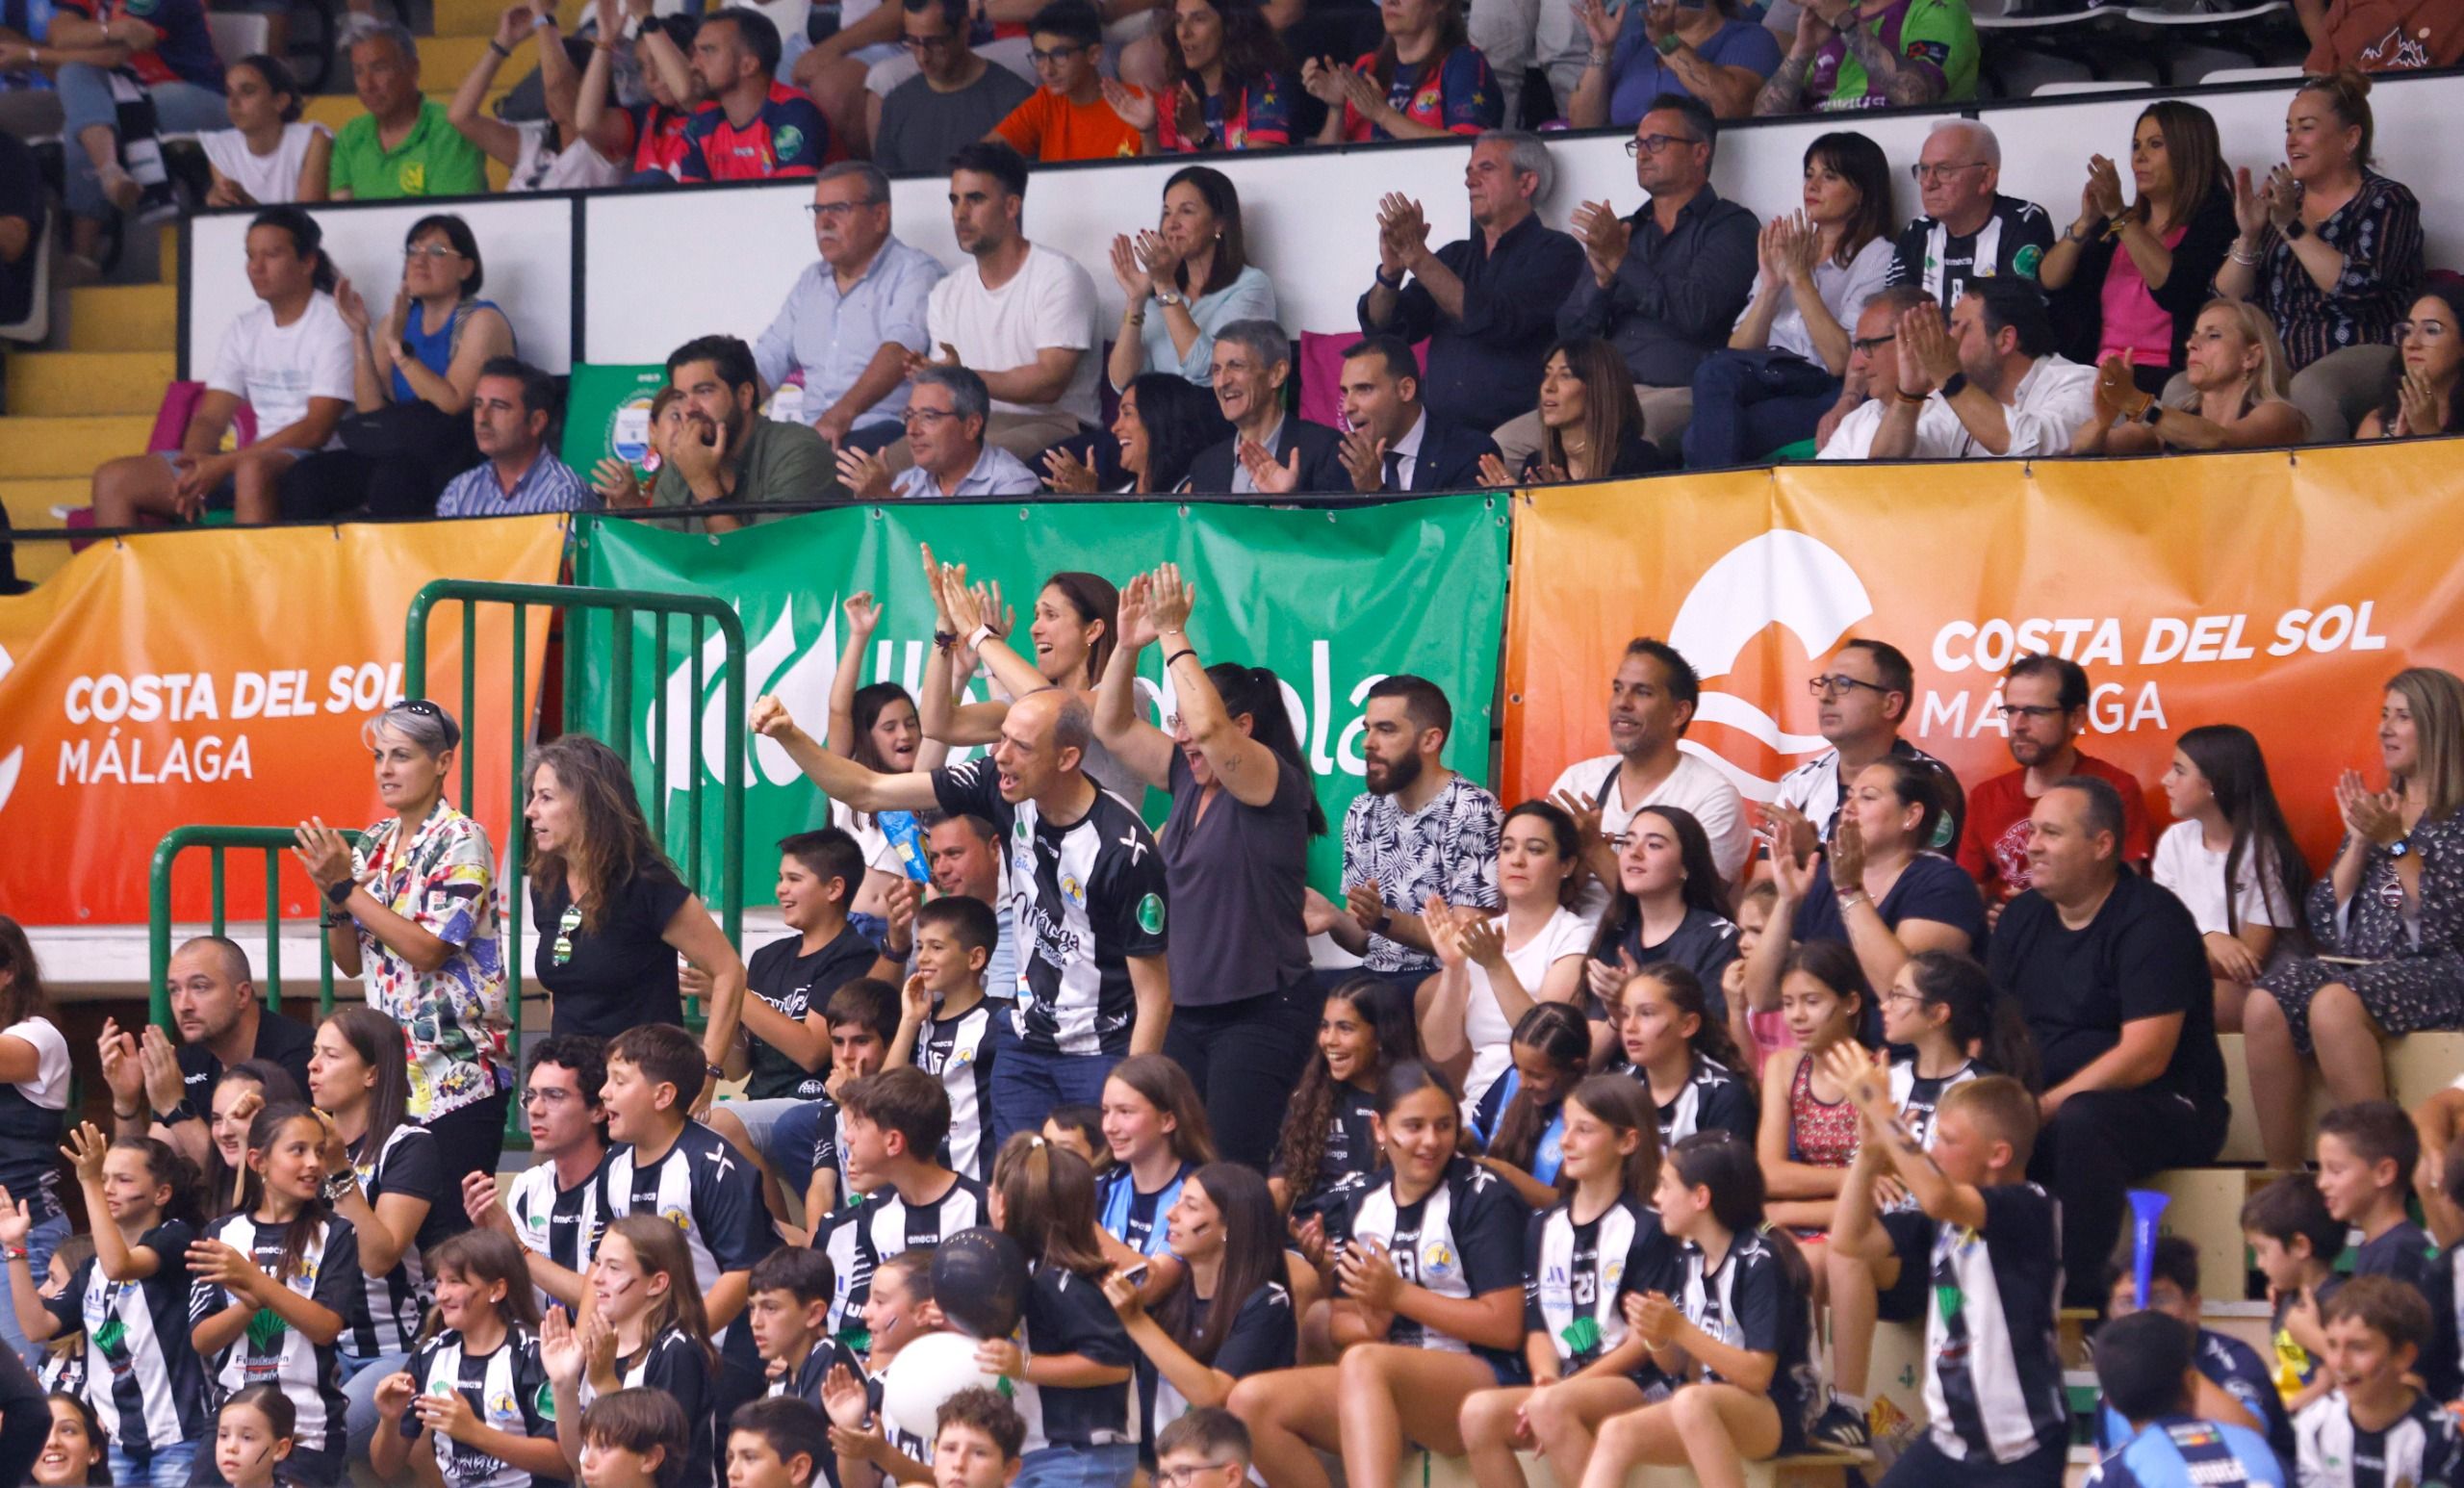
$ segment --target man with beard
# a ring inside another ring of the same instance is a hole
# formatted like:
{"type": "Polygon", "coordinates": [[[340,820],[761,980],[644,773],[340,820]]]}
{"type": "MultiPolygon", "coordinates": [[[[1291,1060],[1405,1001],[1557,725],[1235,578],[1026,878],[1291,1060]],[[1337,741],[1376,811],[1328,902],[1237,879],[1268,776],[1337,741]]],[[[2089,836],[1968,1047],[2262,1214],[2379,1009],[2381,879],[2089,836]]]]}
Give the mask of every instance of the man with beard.
{"type": "Polygon", "coordinates": [[[1975,281],[1959,299],[1947,326],[1931,303],[1908,311],[1899,322],[1894,343],[1897,373],[1877,378],[1886,393],[1843,420],[1824,452],[1828,458],[1985,458],[2066,453],[2075,431],[2093,415],[2097,370],[2071,362],[2055,352],[2056,337],[2043,298],[2033,285],[2015,279],[1993,278],[1975,281]]]}
{"type": "Polygon", "coordinates": [[[1396,675],[1379,680],[1367,693],[1362,738],[1366,789],[1348,809],[1343,826],[1345,905],[1341,910],[1310,917],[1309,929],[1327,931],[1342,948],[1362,958],[1364,969],[1411,989],[1439,967],[1422,912],[1432,897],[1454,909],[1497,910],[1502,905],[1495,878],[1502,813],[1495,797],[1440,761],[1451,726],[1450,706],[1438,686],[1417,676],[1396,675]]]}
{"type": "MultiPolygon", "coordinates": [[[[687,508],[722,503],[812,501],[837,493],[830,449],[811,426],[765,419],[758,414],[758,374],[754,355],[742,339],[715,334],[696,339],[677,348],[666,361],[671,384],[684,401],[686,425],[666,455],[648,495],[652,505],[687,508]]],[[[629,464],[603,461],[595,487],[612,507],[641,505],[641,490],[629,464]]],[[[715,514],[690,519],[689,529],[716,534],[734,531],[757,519],[715,514]]]]}
{"type": "Polygon", "coordinates": [[[2152,851],[2143,786],[2120,768],[2079,752],[2075,742],[2088,724],[2091,690],[2087,674],[2076,661],[2041,654],[2028,654],[2014,662],[2004,676],[2000,714],[2007,730],[2009,751],[2018,768],[1985,782],[1973,792],[1958,851],[1959,861],[1980,884],[1990,914],[1998,915],[2002,904],[2032,887],[2030,817],[2034,803],[2058,782],[2075,775],[2093,776],[2112,785],[2120,798],[2124,823],[2118,844],[2118,859],[2143,875],[2152,851]]]}
{"type": "MultiPolygon", "coordinates": [[[[933,351],[908,357],[911,374],[937,360],[964,366],[982,377],[992,402],[984,439],[1036,469],[1042,449],[1097,422],[1095,287],[1086,269],[1058,250],[1029,243],[1020,225],[1028,174],[1025,162],[1008,145],[988,141],[965,147],[952,157],[949,194],[954,238],[970,260],[943,278],[930,293],[927,321],[933,351]]],[[[913,461],[903,444],[890,447],[889,466],[901,471],[913,461]]]]}
{"type": "Polygon", "coordinates": [[[1611,682],[1607,725],[1612,753],[1569,765],[1548,794],[1585,827],[1582,856],[1594,882],[1586,887],[1584,909],[1604,908],[1630,818],[1646,806],[1666,806],[1688,810],[1704,827],[1722,877],[1732,885],[1738,880],[1754,843],[1739,791],[1716,766],[1679,746],[1695,714],[1699,697],[1699,676],[1681,654],[1658,639],[1632,639],[1611,682]]]}
{"type": "Polygon", "coordinates": [[[115,1019],[107,1019],[99,1042],[103,1073],[111,1091],[116,1137],[152,1136],[170,1142],[202,1168],[212,1141],[208,1121],[214,1087],[226,1067],[250,1059],[269,1061],[288,1072],[304,1091],[314,1031],[262,1002],[245,951],[220,935],[190,938],[172,954],[167,975],[173,1020],[183,1042],[175,1048],[159,1026],[147,1025],[141,1035],[121,1030],[115,1019]]]}

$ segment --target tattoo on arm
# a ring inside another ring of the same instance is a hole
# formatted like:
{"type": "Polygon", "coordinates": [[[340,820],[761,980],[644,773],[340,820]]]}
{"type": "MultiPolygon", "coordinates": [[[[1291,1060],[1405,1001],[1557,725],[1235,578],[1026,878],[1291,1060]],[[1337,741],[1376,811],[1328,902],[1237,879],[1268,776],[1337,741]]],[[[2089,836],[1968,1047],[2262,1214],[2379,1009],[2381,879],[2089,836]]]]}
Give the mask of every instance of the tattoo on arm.
{"type": "Polygon", "coordinates": [[[1784,60],[1758,94],[1754,111],[1758,115],[1788,113],[1795,110],[1802,96],[1804,81],[1811,60],[1791,57],[1784,60]]]}

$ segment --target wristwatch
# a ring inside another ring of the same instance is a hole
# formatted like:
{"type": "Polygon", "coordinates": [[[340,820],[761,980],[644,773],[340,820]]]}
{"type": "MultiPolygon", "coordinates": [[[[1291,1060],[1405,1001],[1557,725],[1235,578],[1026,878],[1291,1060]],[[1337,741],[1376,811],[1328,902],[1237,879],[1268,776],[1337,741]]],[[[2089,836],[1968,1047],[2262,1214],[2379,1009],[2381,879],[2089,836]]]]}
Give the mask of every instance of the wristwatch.
{"type": "Polygon", "coordinates": [[[947,652],[955,648],[961,638],[955,631],[937,630],[934,632],[933,639],[936,649],[942,652],[947,652]]]}
{"type": "Polygon", "coordinates": [[[1372,934],[1385,935],[1390,931],[1393,921],[1392,911],[1382,911],[1375,920],[1370,923],[1367,928],[1372,934]]]}
{"type": "Polygon", "coordinates": [[[1186,306],[1187,302],[1185,296],[1169,289],[1159,288],[1154,291],[1154,297],[1158,303],[1170,307],[1186,306]]]}
{"type": "Polygon", "coordinates": [[[2386,850],[2390,858],[2400,859],[2411,855],[2412,849],[2408,834],[2387,845],[2386,850]]]}
{"type": "Polygon", "coordinates": [[[2152,428],[2159,424],[2165,410],[2160,400],[2150,398],[2138,417],[2140,422],[2152,428]]]}
{"type": "Polygon", "coordinates": [[[322,893],[328,902],[338,907],[346,902],[357,885],[355,880],[346,878],[325,886],[322,893]]]}
{"type": "Polygon", "coordinates": [[[167,1111],[155,1112],[156,1120],[167,1127],[173,1126],[189,1120],[200,1119],[199,1115],[185,1094],[182,1099],[167,1111]]]}
{"type": "Polygon", "coordinates": [[[340,1171],[327,1176],[322,1187],[323,1195],[329,1203],[339,1203],[342,1198],[361,1188],[356,1170],[347,1167],[340,1171]]]}
{"type": "Polygon", "coordinates": [[[1968,386],[1968,379],[1964,372],[1955,372],[1941,384],[1939,392],[1946,401],[1954,398],[1968,386]]]}

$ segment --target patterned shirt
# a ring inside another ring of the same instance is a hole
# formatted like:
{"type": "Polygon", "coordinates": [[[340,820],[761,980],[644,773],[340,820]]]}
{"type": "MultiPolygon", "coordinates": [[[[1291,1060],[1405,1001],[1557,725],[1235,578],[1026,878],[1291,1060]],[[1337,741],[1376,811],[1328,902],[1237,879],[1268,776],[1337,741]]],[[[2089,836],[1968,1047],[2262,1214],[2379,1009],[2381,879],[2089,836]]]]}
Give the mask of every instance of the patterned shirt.
{"type": "Polygon", "coordinates": [[[441,518],[528,515],[600,509],[601,498],[554,454],[542,447],[508,493],[501,486],[493,461],[484,462],[454,477],[439,497],[434,515],[441,518]]]}
{"type": "Polygon", "coordinates": [[[452,953],[435,972],[420,974],[362,926],[359,933],[369,1003],[404,1028],[409,1059],[409,1116],[423,1124],[512,1087],[508,1036],[510,1027],[494,884],[493,853],[481,825],[441,801],[406,847],[398,846],[399,818],[389,817],[369,829],[354,854],[353,876],[389,909],[449,944],[452,953]]]}
{"type": "Polygon", "coordinates": [[[2280,234],[2270,227],[2255,296],[2279,329],[2290,367],[2297,371],[2334,350],[2360,345],[2394,345],[2396,323],[2405,316],[2424,272],[2424,245],[2419,202],[2408,188],[2364,168],[2361,188],[2353,198],[2314,227],[2315,234],[2344,256],[2344,269],[2332,290],[2322,291],[2280,234]]]}
{"type": "MultiPolygon", "coordinates": [[[[1396,63],[1387,85],[1387,104],[1412,122],[1460,136],[1474,136],[1502,124],[1502,99],[1484,56],[1477,48],[1465,42],[1441,57],[1417,64],[1396,63]]],[[[1353,143],[1397,138],[1346,103],[1342,138],[1353,143]]],[[[1363,54],[1353,69],[1373,80],[1377,54],[1363,54]]]]}
{"type": "MultiPolygon", "coordinates": [[[[1348,809],[1342,829],[1345,890],[1374,879],[1384,904],[1394,911],[1418,914],[1432,894],[1454,906],[1494,910],[1502,906],[1494,876],[1502,817],[1497,798],[1458,773],[1417,813],[1406,816],[1394,796],[1363,792],[1348,809]]],[[[1362,964],[1376,973],[1431,972],[1438,966],[1434,956],[1373,933],[1362,964]]]]}
{"type": "Polygon", "coordinates": [[[682,149],[672,167],[677,177],[685,182],[763,180],[815,175],[829,152],[829,129],[818,109],[803,92],[774,81],[754,119],[739,129],[720,107],[696,112],[685,128],[682,149]]]}

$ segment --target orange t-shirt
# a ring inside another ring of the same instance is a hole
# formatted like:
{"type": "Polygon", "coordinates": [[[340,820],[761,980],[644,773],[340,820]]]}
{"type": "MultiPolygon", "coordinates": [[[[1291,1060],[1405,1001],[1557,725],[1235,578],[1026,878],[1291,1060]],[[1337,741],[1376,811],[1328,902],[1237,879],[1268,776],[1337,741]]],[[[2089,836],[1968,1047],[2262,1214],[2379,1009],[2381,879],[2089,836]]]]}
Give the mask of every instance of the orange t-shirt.
{"type": "MultiPolygon", "coordinates": [[[[1100,94],[1092,103],[1079,105],[1046,88],[1040,88],[996,126],[995,134],[1031,161],[1051,162],[1134,157],[1143,153],[1143,136],[1127,124],[1100,94]]],[[[1124,84],[1136,96],[1145,97],[1144,90],[1124,84]]]]}

